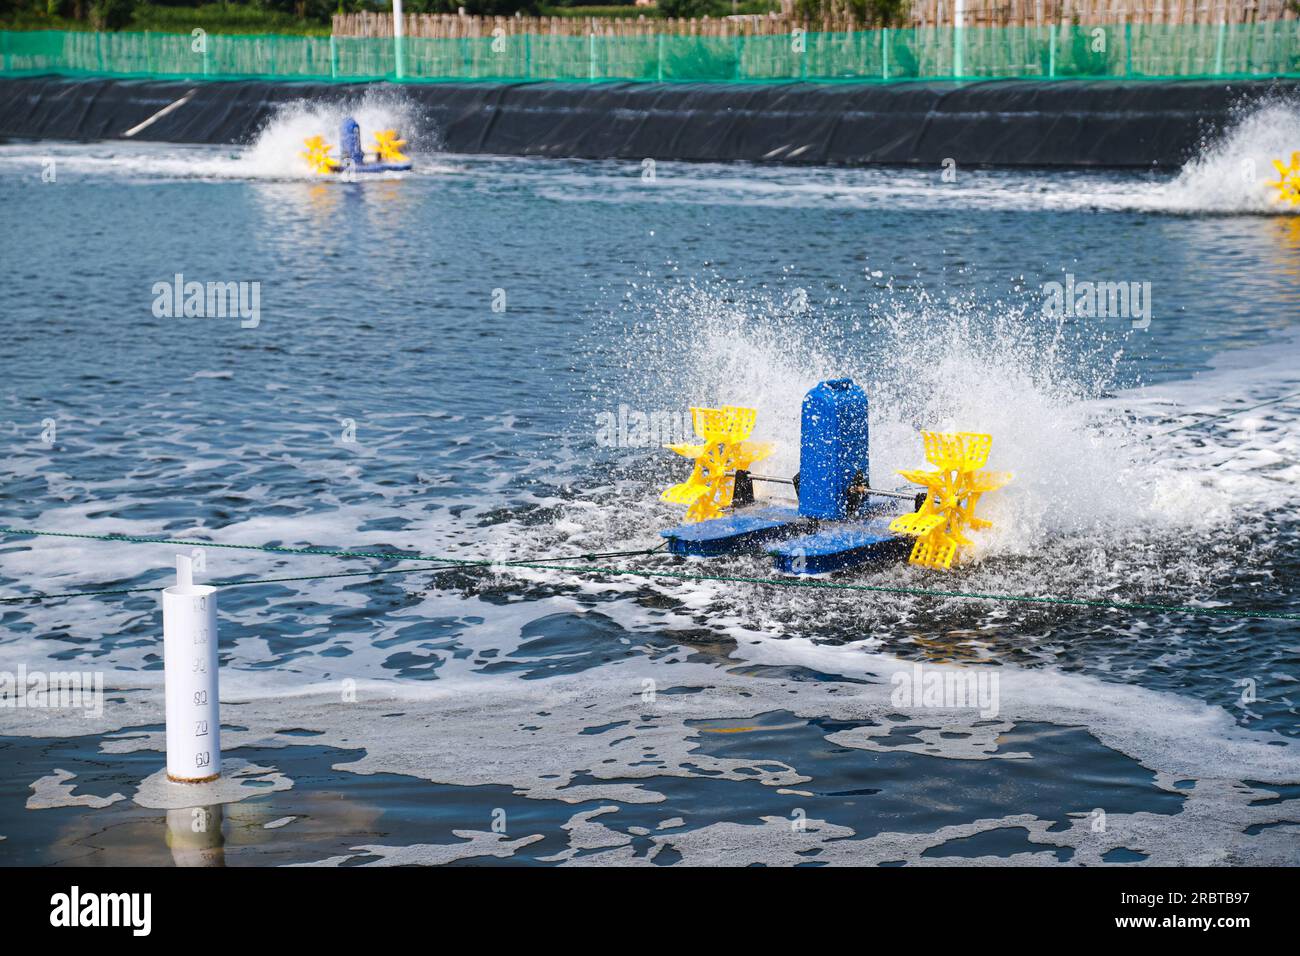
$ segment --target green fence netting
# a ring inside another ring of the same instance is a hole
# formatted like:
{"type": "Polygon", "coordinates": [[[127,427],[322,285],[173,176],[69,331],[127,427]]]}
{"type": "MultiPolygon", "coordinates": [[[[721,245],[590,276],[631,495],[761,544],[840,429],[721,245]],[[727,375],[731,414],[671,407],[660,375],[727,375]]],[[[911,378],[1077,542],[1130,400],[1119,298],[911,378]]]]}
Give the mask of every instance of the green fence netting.
{"type": "Polygon", "coordinates": [[[0,75],[47,73],[185,79],[400,80],[739,81],[888,81],[914,79],[1279,77],[1300,75],[1300,20],[1236,25],[1141,25],[883,29],[852,32],[818,32],[746,36],[616,35],[612,33],[581,36],[525,35],[446,39],[405,38],[398,47],[392,38],[69,32],[56,31],[0,32],[0,75]]]}

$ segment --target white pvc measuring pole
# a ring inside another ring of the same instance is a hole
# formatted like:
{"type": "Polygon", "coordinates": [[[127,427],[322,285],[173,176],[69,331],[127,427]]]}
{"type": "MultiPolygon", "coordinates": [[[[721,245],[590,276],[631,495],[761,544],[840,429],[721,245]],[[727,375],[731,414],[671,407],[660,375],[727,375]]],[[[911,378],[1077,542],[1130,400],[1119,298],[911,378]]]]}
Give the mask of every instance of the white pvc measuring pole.
{"type": "Polygon", "coordinates": [[[163,590],[163,617],[166,721],[167,776],[176,782],[198,782],[215,779],[221,770],[216,587],[193,584],[191,557],[177,554],[177,584],[163,590]]]}
{"type": "Polygon", "coordinates": [[[393,0],[393,27],[395,62],[395,75],[398,80],[404,77],[404,29],[402,0],[393,0]]]}

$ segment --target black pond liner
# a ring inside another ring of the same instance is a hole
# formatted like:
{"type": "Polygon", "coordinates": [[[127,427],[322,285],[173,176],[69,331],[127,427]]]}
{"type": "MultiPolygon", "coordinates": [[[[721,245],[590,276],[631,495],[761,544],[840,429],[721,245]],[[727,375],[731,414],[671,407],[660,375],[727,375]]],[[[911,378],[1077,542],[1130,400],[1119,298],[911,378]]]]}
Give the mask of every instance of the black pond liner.
{"type": "Polygon", "coordinates": [[[248,143],[281,103],[305,99],[331,103],[358,97],[369,89],[387,89],[414,103],[445,149],[452,153],[638,160],[737,161],[829,165],[901,164],[938,165],[949,158],[964,166],[1178,167],[1254,102],[1300,94],[1300,81],[1027,81],[858,83],[854,84],[438,83],[405,85],[228,81],[194,82],[41,76],[0,78],[0,136],[68,140],[116,139],[193,91],[188,101],[134,134],[140,140],[209,144],[248,143]]]}

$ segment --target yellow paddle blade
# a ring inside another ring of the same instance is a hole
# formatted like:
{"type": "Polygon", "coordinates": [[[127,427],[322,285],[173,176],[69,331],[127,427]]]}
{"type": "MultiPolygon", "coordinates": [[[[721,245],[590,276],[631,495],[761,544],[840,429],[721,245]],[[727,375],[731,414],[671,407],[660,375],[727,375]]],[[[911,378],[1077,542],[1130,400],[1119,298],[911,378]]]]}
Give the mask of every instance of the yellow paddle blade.
{"type": "Polygon", "coordinates": [[[958,543],[940,533],[929,535],[916,541],[909,557],[909,563],[938,570],[949,570],[958,549],[958,543]]]}
{"type": "Polygon", "coordinates": [[[696,407],[691,408],[694,431],[704,440],[702,444],[680,443],[664,446],[677,454],[694,459],[695,465],[687,481],[670,487],[661,494],[662,500],[689,505],[685,518],[687,524],[717,517],[730,505],[734,494],[735,471],[749,469],[752,463],[770,455],[774,449],[773,443],[746,441],[753,430],[756,418],[756,409],[728,406],[719,409],[696,407]]]}
{"type": "Polygon", "coordinates": [[[692,504],[699,496],[708,492],[708,486],[704,484],[694,484],[689,481],[669,487],[661,495],[661,500],[679,504],[692,504]]]}
{"type": "Polygon", "coordinates": [[[380,161],[398,163],[409,162],[409,158],[400,151],[406,145],[406,141],[399,138],[396,130],[389,129],[376,132],[374,136],[376,144],[376,152],[380,161]]]}
{"type": "Polygon", "coordinates": [[[1275,182],[1270,181],[1266,184],[1278,191],[1274,201],[1294,206],[1300,204],[1300,151],[1295,151],[1291,155],[1289,164],[1285,164],[1280,160],[1272,160],[1273,164],[1278,174],[1279,179],[1275,182]]]}
{"type": "Polygon", "coordinates": [[[755,409],[732,406],[726,406],[720,409],[692,407],[692,422],[697,435],[706,441],[740,442],[748,438],[754,427],[757,413],[755,409]]]}
{"type": "Polygon", "coordinates": [[[708,447],[706,445],[685,443],[677,443],[663,446],[663,447],[685,457],[696,458],[708,447]]]}
{"type": "Polygon", "coordinates": [[[889,529],[894,532],[916,536],[924,536],[934,529],[945,523],[945,517],[941,514],[926,514],[919,512],[898,516],[890,522],[889,529]]]}
{"type": "Polygon", "coordinates": [[[1013,474],[1009,472],[978,471],[971,474],[968,483],[968,487],[970,491],[980,494],[996,490],[1010,483],[1013,479],[1013,474]]]}
{"type": "Polygon", "coordinates": [[[326,174],[335,172],[338,164],[330,157],[331,146],[325,142],[322,136],[317,135],[304,140],[306,151],[299,154],[305,159],[312,171],[318,174],[326,174]]]}
{"type": "Polygon", "coordinates": [[[942,482],[943,475],[936,473],[928,472],[917,469],[915,470],[899,470],[897,473],[910,483],[918,484],[928,486],[942,482]],[[937,475],[938,481],[935,480],[937,475]]]}
{"type": "Polygon", "coordinates": [[[744,465],[738,463],[737,467],[747,469],[750,465],[767,457],[775,450],[775,442],[753,442],[745,441],[740,444],[738,452],[738,459],[743,459],[744,465]]]}
{"type": "Polygon", "coordinates": [[[922,506],[914,513],[897,517],[889,524],[892,531],[918,538],[909,558],[911,564],[945,571],[973,545],[965,531],[992,528],[991,522],[975,516],[975,510],[981,495],[1002,487],[1013,479],[1011,472],[980,471],[987,462],[991,448],[991,436],[977,433],[946,433],[922,432],[926,459],[937,467],[937,471],[905,470],[899,472],[907,481],[924,486],[928,492],[922,506]]]}

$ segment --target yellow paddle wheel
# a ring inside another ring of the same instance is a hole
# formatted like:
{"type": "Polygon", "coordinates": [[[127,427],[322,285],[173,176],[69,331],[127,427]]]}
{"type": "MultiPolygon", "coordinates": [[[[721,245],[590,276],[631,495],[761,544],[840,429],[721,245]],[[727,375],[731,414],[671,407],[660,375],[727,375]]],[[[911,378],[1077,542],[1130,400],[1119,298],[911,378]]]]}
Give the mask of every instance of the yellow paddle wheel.
{"type": "Polygon", "coordinates": [[[1291,154],[1289,166],[1280,160],[1273,160],[1273,164],[1277,171],[1279,177],[1278,181],[1267,183],[1278,191],[1276,201],[1294,206],[1300,205],[1300,150],[1291,154]]]}
{"type": "Polygon", "coordinates": [[[730,406],[718,409],[692,407],[692,421],[695,432],[703,440],[702,444],[677,444],[665,446],[676,453],[695,460],[695,465],[687,481],[673,486],[662,493],[661,500],[688,505],[685,521],[691,523],[718,517],[731,503],[734,492],[735,470],[748,470],[751,464],[768,456],[775,446],[769,442],[752,442],[747,440],[754,429],[756,409],[730,406]]]}
{"type": "Polygon", "coordinates": [[[394,163],[406,163],[410,161],[408,157],[400,151],[408,141],[398,138],[397,130],[389,129],[376,132],[374,136],[376,145],[376,154],[379,162],[394,163]]]}
{"type": "Polygon", "coordinates": [[[321,174],[330,174],[337,171],[339,164],[330,155],[332,147],[324,141],[323,136],[317,135],[304,140],[305,151],[301,151],[299,155],[303,157],[314,173],[321,174]]]}
{"type": "Polygon", "coordinates": [[[987,462],[992,440],[988,434],[922,432],[926,458],[937,471],[906,470],[899,472],[904,478],[927,489],[925,500],[917,512],[898,517],[891,522],[890,531],[917,537],[909,558],[910,563],[935,569],[948,570],[955,559],[973,545],[965,531],[992,527],[991,522],[975,516],[975,510],[981,495],[1002,487],[1012,480],[1012,473],[981,470],[987,462]]]}

